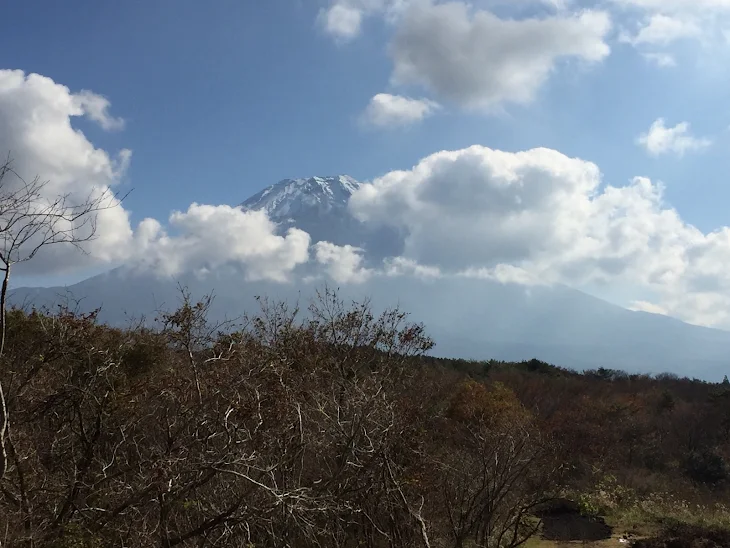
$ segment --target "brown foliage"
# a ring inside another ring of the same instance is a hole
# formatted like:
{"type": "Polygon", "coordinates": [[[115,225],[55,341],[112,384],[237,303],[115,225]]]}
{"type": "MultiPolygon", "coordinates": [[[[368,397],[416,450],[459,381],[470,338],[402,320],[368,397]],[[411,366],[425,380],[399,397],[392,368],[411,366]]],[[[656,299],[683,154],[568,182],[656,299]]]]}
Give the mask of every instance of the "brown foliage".
{"type": "Polygon", "coordinates": [[[0,370],[14,421],[9,441],[9,468],[0,485],[1,543],[11,546],[374,546],[459,546],[468,537],[488,546],[516,545],[497,541],[496,532],[522,539],[529,507],[538,495],[543,443],[531,417],[507,388],[457,383],[454,377],[415,365],[413,360],[433,345],[421,326],[408,323],[406,315],[395,309],[374,316],[367,303],[345,306],[332,291],[325,290],[306,318],[298,318],[296,310],[262,301],[262,315],[244,319],[242,328],[207,322],[208,299],[194,304],[185,292],[180,310],[160,315],[161,328],[116,330],[96,323],[94,315],[25,313],[15,310],[9,315],[8,344],[0,370]],[[463,527],[449,522],[458,513],[463,516],[463,527]]]}
{"type": "Polygon", "coordinates": [[[459,363],[460,373],[446,361],[422,357],[432,344],[422,328],[397,309],[374,315],[367,303],[347,306],[326,289],[304,317],[285,305],[261,300],[262,314],[233,323],[211,324],[206,316],[210,301],[193,302],[185,292],[179,310],[161,314],[158,328],[113,329],[97,323],[94,314],[9,312],[7,344],[0,371],[13,424],[8,437],[8,471],[0,481],[0,541],[7,546],[268,546],[517,547],[540,528],[535,509],[560,492],[581,490],[609,472],[639,495],[661,488],[686,497],[720,499],[726,494],[723,465],[728,456],[727,387],[674,378],[634,377],[613,372],[581,375],[542,364],[459,363]]]}

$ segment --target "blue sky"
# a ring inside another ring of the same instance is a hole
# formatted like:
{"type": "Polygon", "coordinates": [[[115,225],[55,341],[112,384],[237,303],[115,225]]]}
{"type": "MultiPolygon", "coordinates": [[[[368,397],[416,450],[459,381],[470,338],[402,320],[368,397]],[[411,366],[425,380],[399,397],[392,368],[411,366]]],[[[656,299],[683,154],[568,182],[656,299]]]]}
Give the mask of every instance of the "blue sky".
{"type": "MultiPolygon", "coordinates": [[[[140,222],[156,238],[166,230],[171,212],[188,210],[190,204],[233,205],[282,178],[345,173],[367,182],[399,169],[407,170],[434,153],[477,145],[513,153],[542,146],[598,165],[602,174],[602,186],[624,187],[637,175],[665,185],[661,208],[676,210],[684,231],[696,228],[704,235],[729,225],[730,119],[730,48],[723,32],[730,27],[730,3],[725,0],[690,0],[522,1],[477,0],[469,4],[434,0],[269,0],[265,2],[170,0],[112,2],[6,0],[0,37],[0,68],[39,74],[64,87],[69,98],[87,89],[110,102],[97,117],[86,107],[67,116],[70,126],[82,133],[83,146],[105,153],[110,167],[120,150],[132,150],[131,161],[104,181],[118,190],[134,189],[123,205],[129,217],[114,239],[140,237],[140,222]],[[377,124],[365,120],[368,106],[378,94],[413,100],[428,113],[377,124]],[[678,133],[669,133],[653,152],[636,140],[662,118],[666,130],[688,124],[678,133]],[[556,26],[512,35],[509,20],[522,22],[554,20],[556,26]],[[546,75],[529,80],[536,59],[552,48],[546,75]],[[124,127],[109,132],[100,118],[124,119],[124,127]],[[432,42],[422,37],[425,24],[434,25],[432,42]],[[509,81],[513,73],[523,78],[524,85],[490,82],[509,81]],[[500,65],[501,50],[514,57],[500,65]],[[522,101],[512,101],[527,89],[522,101]]],[[[609,285],[600,277],[575,283],[621,302],[649,299],[665,290],[642,278],[609,285]]],[[[25,152],[26,141],[15,137],[34,107],[19,113],[0,144],[20,151],[22,165],[33,170],[38,151],[25,152]]],[[[108,245],[100,255],[109,259],[75,272],[65,269],[60,279],[70,279],[123,260],[108,245]]],[[[693,319],[665,302],[656,309],[693,319]]],[[[19,96],[30,97],[29,89],[19,89],[19,96]]],[[[695,254],[683,251],[689,265],[695,254]]]]}
{"type": "Polygon", "coordinates": [[[171,209],[188,207],[189,202],[238,203],[260,188],[286,177],[344,173],[366,180],[394,169],[408,168],[432,151],[460,148],[475,143],[510,151],[545,146],[598,163],[609,182],[620,185],[636,174],[660,179],[667,184],[666,198],[690,222],[706,230],[730,223],[726,202],[730,196],[726,179],[730,166],[726,129],[730,123],[727,93],[730,82],[730,63],[707,70],[693,44],[681,50],[682,65],[669,69],[651,66],[631,46],[617,45],[604,63],[575,73],[559,70],[532,105],[507,107],[507,116],[493,116],[459,112],[455,106],[411,129],[384,132],[361,129],[356,118],[373,95],[389,89],[388,29],[381,20],[367,20],[364,34],[347,44],[335,44],[315,22],[322,3],[312,0],[271,0],[266,2],[173,0],[116,2],[5,1],[3,31],[0,35],[0,66],[46,75],[74,90],[89,89],[108,97],[114,114],[127,120],[125,130],[111,135],[79,123],[97,145],[110,149],[128,147],[135,152],[127,177],[134,191],[127,203],[136,218],[166,216],[171,209]],[[714,149],[680,159],[653,159],[633,143],[635,137],[661,115],[671,124],[687,120],[697,134],[718,136],[714,149]]]}

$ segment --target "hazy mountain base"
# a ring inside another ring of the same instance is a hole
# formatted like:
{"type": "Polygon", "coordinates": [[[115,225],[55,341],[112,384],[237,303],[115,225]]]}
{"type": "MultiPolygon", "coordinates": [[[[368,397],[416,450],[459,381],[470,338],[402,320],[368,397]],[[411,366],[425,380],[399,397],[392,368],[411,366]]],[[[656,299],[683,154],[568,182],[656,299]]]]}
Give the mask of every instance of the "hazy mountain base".
{"type": "MultiPolygon", "coordinates": [[[[684,376],[719,381],[727,372],[730,353],[730,332],[690,325],[664,316],[630,311],[564,286],[528,287],[476,279],[420,279],[401,277],[377,277],[364,284],[341,286],[340,293],[345,300],[371,299],[376,312],[395,304],[411,313],[411,319],[427,325],[436,342],[433,355],[458,358],[518,361],[533,358],[580,370],[602,367],[652,373],[671,372],[684,376]]],[[[18,288],[11,292],[10,303],[14,306],[55,308],[58,304],[76,300],[81,312],[101,308],[100,320],[119,327],[142,317],[152,322],[158,309],[175,307],[179,300],[178,284],[189,287],[194,297],[213,292],[217,297],[210,312],[217,318],[234,318],[244,312],[255,313],[259,310],[256,295],[305,305],[325,282],[320,279],[302,283],[247,282],[241,273],[220,273],[202,278],[190,274],[174,280],[117,269],[66,288],[18,288]]]]}

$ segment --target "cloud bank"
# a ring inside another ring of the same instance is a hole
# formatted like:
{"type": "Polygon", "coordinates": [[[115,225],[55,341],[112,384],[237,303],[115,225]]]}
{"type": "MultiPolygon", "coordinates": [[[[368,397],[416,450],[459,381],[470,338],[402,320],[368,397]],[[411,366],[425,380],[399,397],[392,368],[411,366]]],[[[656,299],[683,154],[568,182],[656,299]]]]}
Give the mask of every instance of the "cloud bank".
{"type": "MultiPolygon", "coordinates": [[[[68,245],[48,246],[32,261],[22,265],[22,274],[56,274],[98,266],[132,265],[138,268],[150,268],[161,275],[176,275],[184,270],[203,271],[225,265],[240,267],[249,279],[285,280],[297,265],[308,261],[309,235],[294,229],[283,236],[276,234],[276,226],[263,214],[222,206],[192,204],[186,212],[173,212],[166,228],[157,220],[145,219],[136,227],[132,226],[129,211],[118,200],[115,207],[100,212],[97,219],[96,238],[84,245],[86,254],[68,245]]],[[[15,170],[28,180],[36,176],[48,181],[42,198],[51,200],[60,194],[68,195],[71,204],[116,188],[123,179],[132,157],[131,150],[123,149],[113,154],[94,146],[82,132],[73,126],[74,118],[85,117],[106,130],[121,130],[125,121],[110,114],[111,103],[104,97],[87,90],[76,93],[46,77],[17,70],[0,70],[0,151],[11,154],[15,170]]]]}
{"type": "MultiPolygon", "coordinates": [[[[357,283],[383,276],[412,276],[435,279],[446,276],[463,276],[522,284],[565,283],[576,287],[591,283],[634,288],[645,295],[630,306],[645,310],[660,311],[700,324],[730,326],[730,228],[724,226],[706,234],[683,220],[676,210],[664,203],[662,184],[640,176],[619,187],[605,182],[596,164],[544,148],[510,153],[476,145],[461,150],[443,151],[425,157],[411,169],[390,172],[360,187],[350,200],[349,209],[360,221],[395,227],[406,237],[403,256],[389,258],[381,265],[367,265],[362,249],[312,241],[307,233],[293,228],[284,233],[262,212],[249,212],[225,205],[192,204],[186,211],[174,211],[165,222],[146,218],[134,227],[125,203],[99,214],[98,238],[88,244],[88,254],[79,254],[72,248],[50,248],[27,265],[26,273],[45,274],[63,272],[92,265],[115,266],[120,264],[170,277],[185,272],[205,273],[233,266],[244,279],[286,281],[298,279],[300,267],[306,264],[342,283],[357,283]]],[[[119,186],[133,155],[126,148],[113,153],[94,146],[72,121],[83,116],[109,130],[119,130],[124,121],[112,115],[109,101],[89,91],[76,93],[46,77],[6,70],[0,73],[0,149],[12,151],[17,171],[47,179],[49,198],[61,193],[80,198],[119,186]]],[[[653,139],[648,131],[645,146],[677,153],[694,148],[686,126],[671,128],[655,123],[665,138],[653,139]]]]}
{"type": "Polygon", "coordinates": [[[440,152],[425,158],[410,170],[391,172],[361,187],[352,197],[349,208],[356,217],[371,224],[395,226],[406,234],[404,258],[410,264],[439,271],[440,275],[467,275],[523,284],[560,283],[577,286],[595,283],[618,287],[641,288],[648,295],[659,295],[658,303],[646,298],[641,309],[663,310],[672,315],[703,325],[730,325],[730,275],[724,267],[730,260],[730,228],[724,227],[707,234],[682,220],[677,211],[664,203],[662,184],[637,176],[624,186],[604,185],[597,165],[544,148],[514,153],[474,146],[461,150],[440,152]]]}

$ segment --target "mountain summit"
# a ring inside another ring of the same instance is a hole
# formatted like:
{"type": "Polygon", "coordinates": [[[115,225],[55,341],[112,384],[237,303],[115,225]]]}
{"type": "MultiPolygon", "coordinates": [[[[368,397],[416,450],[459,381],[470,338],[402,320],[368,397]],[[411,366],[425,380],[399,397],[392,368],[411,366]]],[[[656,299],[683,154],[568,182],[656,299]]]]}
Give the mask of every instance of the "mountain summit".
{"type": "Polygon", "coordinates": [[[265,210],[271,220],[277,223],[281,233],[294,226],[309,233],[313,242],[327,241],[340,245],[352,245],[366,249],[368,259],[378,261],[384,257],[399,254],[402,249],[402,238],[391,229],[370,227],[356,220],[348,210],[348,202],[351,196],[363,184],[346,174],[336,176],[316,176],[307,178],[285,179],[268,187],[249,198],[240,205],[244,210],[265,210]]]}
{"type": "Polygon", "coordinates": [[[345,212],[348,201],[353,192],[361,186],[360,182],[346,175],[339,176],[286,179],[270,186],[246,200],[240,205],[245,209],[258,210],[265,209],[271,219],[277,222],[288,222],[295,219],[301,222],[302,218],[321,217],[333,214],[340,214],[345,212]]]}

